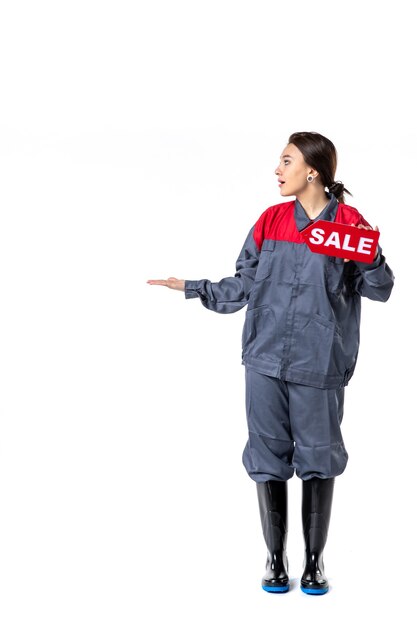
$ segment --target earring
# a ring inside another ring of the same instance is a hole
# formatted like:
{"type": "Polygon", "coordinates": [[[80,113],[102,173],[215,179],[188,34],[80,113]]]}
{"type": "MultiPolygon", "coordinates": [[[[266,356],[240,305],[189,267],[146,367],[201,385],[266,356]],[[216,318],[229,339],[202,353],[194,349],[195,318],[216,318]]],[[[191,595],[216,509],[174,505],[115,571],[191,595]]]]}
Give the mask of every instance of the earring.
{"type": "Polygon", "coordinates": [[[309,182],[313,182],[314,180],[314,176],[310,174],[310,175],[307,176],[307,181],[309,182]]]}

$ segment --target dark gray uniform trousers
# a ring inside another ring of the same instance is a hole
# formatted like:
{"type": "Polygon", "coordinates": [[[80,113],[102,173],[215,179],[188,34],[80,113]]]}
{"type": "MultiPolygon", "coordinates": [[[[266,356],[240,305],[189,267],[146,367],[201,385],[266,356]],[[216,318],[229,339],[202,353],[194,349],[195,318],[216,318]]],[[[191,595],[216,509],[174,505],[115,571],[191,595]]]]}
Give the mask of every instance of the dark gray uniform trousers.
{"type": "Polygon", "coordinates": [[[268,480],[287,480],[293,476],[295,470],[298,477],[305,480],[315,477],[330,478],[341,474],[346,467],[348,456],[343,442],[340,426],[343,415],[344,388],[336,389],[323,389],[283,381],[279,379],[261,374],[246,367],[246,406],[249,436],[243,455],[243,463],[250,477],[257,482],[264,482],[268,480]]]}

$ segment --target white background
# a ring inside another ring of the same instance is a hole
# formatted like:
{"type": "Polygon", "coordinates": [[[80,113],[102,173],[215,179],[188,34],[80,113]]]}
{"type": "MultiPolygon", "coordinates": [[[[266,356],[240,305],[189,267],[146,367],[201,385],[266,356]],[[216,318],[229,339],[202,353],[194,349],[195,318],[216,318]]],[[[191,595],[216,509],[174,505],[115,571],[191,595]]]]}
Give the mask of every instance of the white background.
{"type": "Polygon", "coordinates": [[[306,617],[323,625],[396,619],[400,612],[412,612],[415,556],[414,479],[415,398],[412,359],[415,352],[413,239],[416,231],[414,194],[416,171],[415,31],[410,2],[200,1],[5,1],[0,11],[0,622],[4,626],[24,625],[209,624],[300,623],[306,617]],[[216,315],[179,293],[145,284],[148,278],[218,279],[234,273],[234,264],[248,231],[264,209],[281,201],[273,171],[290,133],[313,129],[331,138],[339,152],[338,176],[355,195],[347,200],[380,230],[383,250],[397,278],[389,303],[364,302],[361,349],[357,371],[347,390],[343,436],[351,457],[345,474],[337,479],[331,528],[325,559],[332,590],[322,598],[307,597],[297,589],[303,558],[299,479],[291,480],[289,555],[293,591],[280,598],[260,590],[265,554],[254,486],[240,462],[246,434],[240,340],[244,314],[216,315]]]}

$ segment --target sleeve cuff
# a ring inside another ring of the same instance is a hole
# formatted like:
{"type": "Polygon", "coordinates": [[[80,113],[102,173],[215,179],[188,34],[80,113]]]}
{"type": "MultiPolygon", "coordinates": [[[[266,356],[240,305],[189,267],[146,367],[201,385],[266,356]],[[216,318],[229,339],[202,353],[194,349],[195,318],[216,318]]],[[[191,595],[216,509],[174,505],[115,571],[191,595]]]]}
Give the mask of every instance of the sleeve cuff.
{"type": "Polygon", "coordinates": [[[199,297],[199,295],[197,291],[198,287],[198,282],[200,281],[195,281],[185,280],[185,289],[184,291],[186,300],[187,299],[195,298],[199,297]]]}
{"type": "Polygon", "coordinates": [[[371,263],[361,262],[357,261],[356,264],[358,268],[362,271],[365,271],[375,269],[380,266],[383,259],[382,258],[382,251],[380,247],[378,247],[378,253],[376,257],[371,263]]]}

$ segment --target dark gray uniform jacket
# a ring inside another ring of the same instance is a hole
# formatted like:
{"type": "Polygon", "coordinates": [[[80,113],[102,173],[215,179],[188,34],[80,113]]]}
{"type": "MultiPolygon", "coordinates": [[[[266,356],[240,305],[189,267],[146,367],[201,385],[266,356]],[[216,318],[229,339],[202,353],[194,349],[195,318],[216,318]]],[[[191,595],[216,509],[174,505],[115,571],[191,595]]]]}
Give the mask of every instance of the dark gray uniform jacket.
{"type": "MultiPolygon", "coordinates": [[[[296,200],[269,207],[261,216],[249,233],[236,264],[236,275],[214,283],[205,279],[185,282],[185,298],[199,297],[205,308],[221,313],[233,313],[248,304],[242,339],[242,360],[245,365],[261,373],[287,381],[322,388],[338,388],[347,385],[354,371],[358,354],[361,305],[361,296],[384,302],[389,298],[393,285],[394,277],[379,247],[377,258],[371,263],[360,263],[311,252],[299,232],[311,223],[300,203],[296,200]]],[[[329,203],[317,218],[346,224],[369,225],[355,208],[338,203],[334,195],[328,193],[329,203]]]]}

